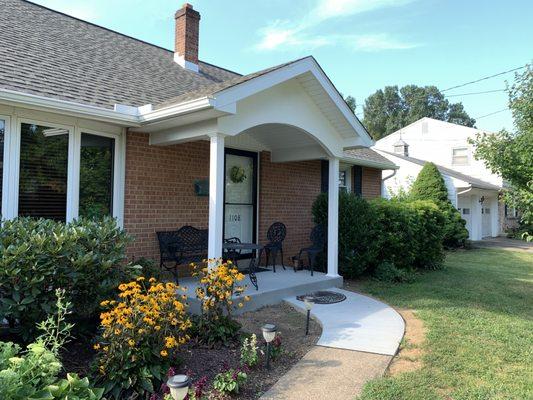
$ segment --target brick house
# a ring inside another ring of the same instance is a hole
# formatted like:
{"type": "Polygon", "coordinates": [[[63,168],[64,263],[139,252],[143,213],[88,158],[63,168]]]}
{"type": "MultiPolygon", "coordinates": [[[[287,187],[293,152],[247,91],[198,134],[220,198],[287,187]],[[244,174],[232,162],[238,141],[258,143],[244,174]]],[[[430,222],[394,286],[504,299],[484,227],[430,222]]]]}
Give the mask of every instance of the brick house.
{"type": "Polygon", "coordinates": [[[338,186],[372,199],[381,195],[381,171],[397,167],[369,148],[373,141],[314,58],[307,57],[244,76],[198,59],[200,14],[187,4],[175,14],[175,50],[170,51],[23,0],[1,0],[0,37],[0,146],[1,212],[4,219],[23,215],[69,221],[80,216],[111,214],[135,239],[129,254],[157,259],[159,255],[155,232],[190,225],[209,229],[209,257],[221,257],[223,237],[238,236],[244,241],[263,242],[270,223],[281,220],[287,227],[286,258],[306,244],[312,227],[311,204],[321,191],[327,191],[329,199],[328,252],[328,275],[337,276],[338,186]]]}

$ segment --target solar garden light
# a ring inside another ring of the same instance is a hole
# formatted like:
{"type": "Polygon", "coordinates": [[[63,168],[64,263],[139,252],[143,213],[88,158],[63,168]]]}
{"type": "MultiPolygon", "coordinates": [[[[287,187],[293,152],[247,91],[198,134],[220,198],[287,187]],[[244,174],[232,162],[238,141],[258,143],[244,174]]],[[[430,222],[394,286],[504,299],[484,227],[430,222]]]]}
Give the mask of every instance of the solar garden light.
{"type": "Polygon", "coordinates": [[[189,390],[190,384],[190,380],[189,376],[185,375],[174,375],[169,378],[167,382],[167,386],[169,387],[171,396],[174,400],[183,400],[187,395],[189,390]]]}
{"type": "Polygon", "coordinates": [[[305,296],[303,299],[306,311],[306,330],[305,335],[307,336],[309,333],[310,316],[311,308],[312,310],[314,304],[312,296],[305,296]]]}
{"type": "Polygon", "coordinates": [[[270,370],[270,344],[275,338],[277,329],[275,325],[271,324],[265,324],[262,328],[262,330],[263,336],[266,342],[266,368],[270,370]]]}

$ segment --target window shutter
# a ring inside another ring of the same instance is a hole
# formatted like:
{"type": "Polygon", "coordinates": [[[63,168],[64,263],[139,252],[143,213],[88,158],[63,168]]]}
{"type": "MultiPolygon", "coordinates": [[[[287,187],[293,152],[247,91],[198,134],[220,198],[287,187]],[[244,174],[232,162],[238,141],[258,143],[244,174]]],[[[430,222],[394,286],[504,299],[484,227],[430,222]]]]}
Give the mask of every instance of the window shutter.
{"type": "Polygon", "coordinates": [[[361,196],[362,196],[362,167],[360,166],[353,166],[352,169],[353,183],[352,188],[353,186],[353,191],[356,195],[361,196]]]}

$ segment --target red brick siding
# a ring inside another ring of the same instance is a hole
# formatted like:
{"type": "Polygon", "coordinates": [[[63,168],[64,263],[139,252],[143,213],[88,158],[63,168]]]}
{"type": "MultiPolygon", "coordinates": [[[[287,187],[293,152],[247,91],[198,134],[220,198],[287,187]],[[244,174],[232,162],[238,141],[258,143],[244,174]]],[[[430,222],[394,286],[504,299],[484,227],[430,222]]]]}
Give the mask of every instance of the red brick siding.
{"type": "Polygon", "coordinates": [[[124,223],[125,229],[135,237],[135,243],[130,247],[129,256],[159,259],[159,251],[155,231],[176,229],[186,224],[206,228],[208,224],[208,198],[195,196],[193,183],[195,179],[206,179],[209,174],[209,142],[201,141],[169,146],[149,146],[147,134],[129,132],[127,138],[126,157],[125,204],[124,223]]]}
{"type": "Polygon", "coordinates": [[[363,167],[362,172],[362,197],[366,199],[370,199],[374,198],[381,197],[381,183],[382,171],[378,169],[363,167]]]}
{"type": "Polygon", "coordinates": [[[271,163],[269,152],[262,152],[260,157],[259,206],[259,241],[262,243],[266,242],[266,232],[272,223],[278,221],[283,222],[287,227],[287,237],[284,244],[285,263],[289,263],[290,258],[298,252],[300,248],[308,244],[309,235],[313,225],[311,210],[312,203],[320,192],[321,180],[321,165],[319,160],[313,161],[282,163],[271,163]]]}
{"type": "MultiPolygon", "coordinates": [[[[157,231],[176,229],[187,224],[206,229],[208,222],[208,198],[195,196],[193,184],[195,179],[206,179],[209,174],[209,142],[201,141],[169,146],[149,146],[147,134],[128,132],[126,149],[126,169],[124,225],[127,232],[135,237],[135,241],[129,250],[129,257],[147,257],[159,261],[159,251],[156,236],[157,231]]],[[[260,156],[259,173],[259,242],[266,243],[266,232],[273,222],[280,221],[286,224],[288,231],[284,249],[285,263],[301,248],[308,243],[308,238],[313,225],[311,211],[312,203],[320,192],[320,161],[312,161],[288,163],[270,163],[270,153],[262,152],[260,156]]]]}

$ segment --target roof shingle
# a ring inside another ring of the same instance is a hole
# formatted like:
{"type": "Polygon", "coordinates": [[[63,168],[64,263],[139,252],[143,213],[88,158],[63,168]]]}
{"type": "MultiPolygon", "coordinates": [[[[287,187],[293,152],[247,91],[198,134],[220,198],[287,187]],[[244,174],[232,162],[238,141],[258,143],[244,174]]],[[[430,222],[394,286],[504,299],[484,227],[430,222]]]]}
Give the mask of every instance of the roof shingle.
{"type": "Polygon", "coordinates": [[[173,52],[23,0],[0,0],[0,88],[113,109],[115,103],[136,106],[162,103],[171,98],[241,76],[236,73],[200,61],[200,72],[196,73],[183,68],[173,61],[173,52]]]}

